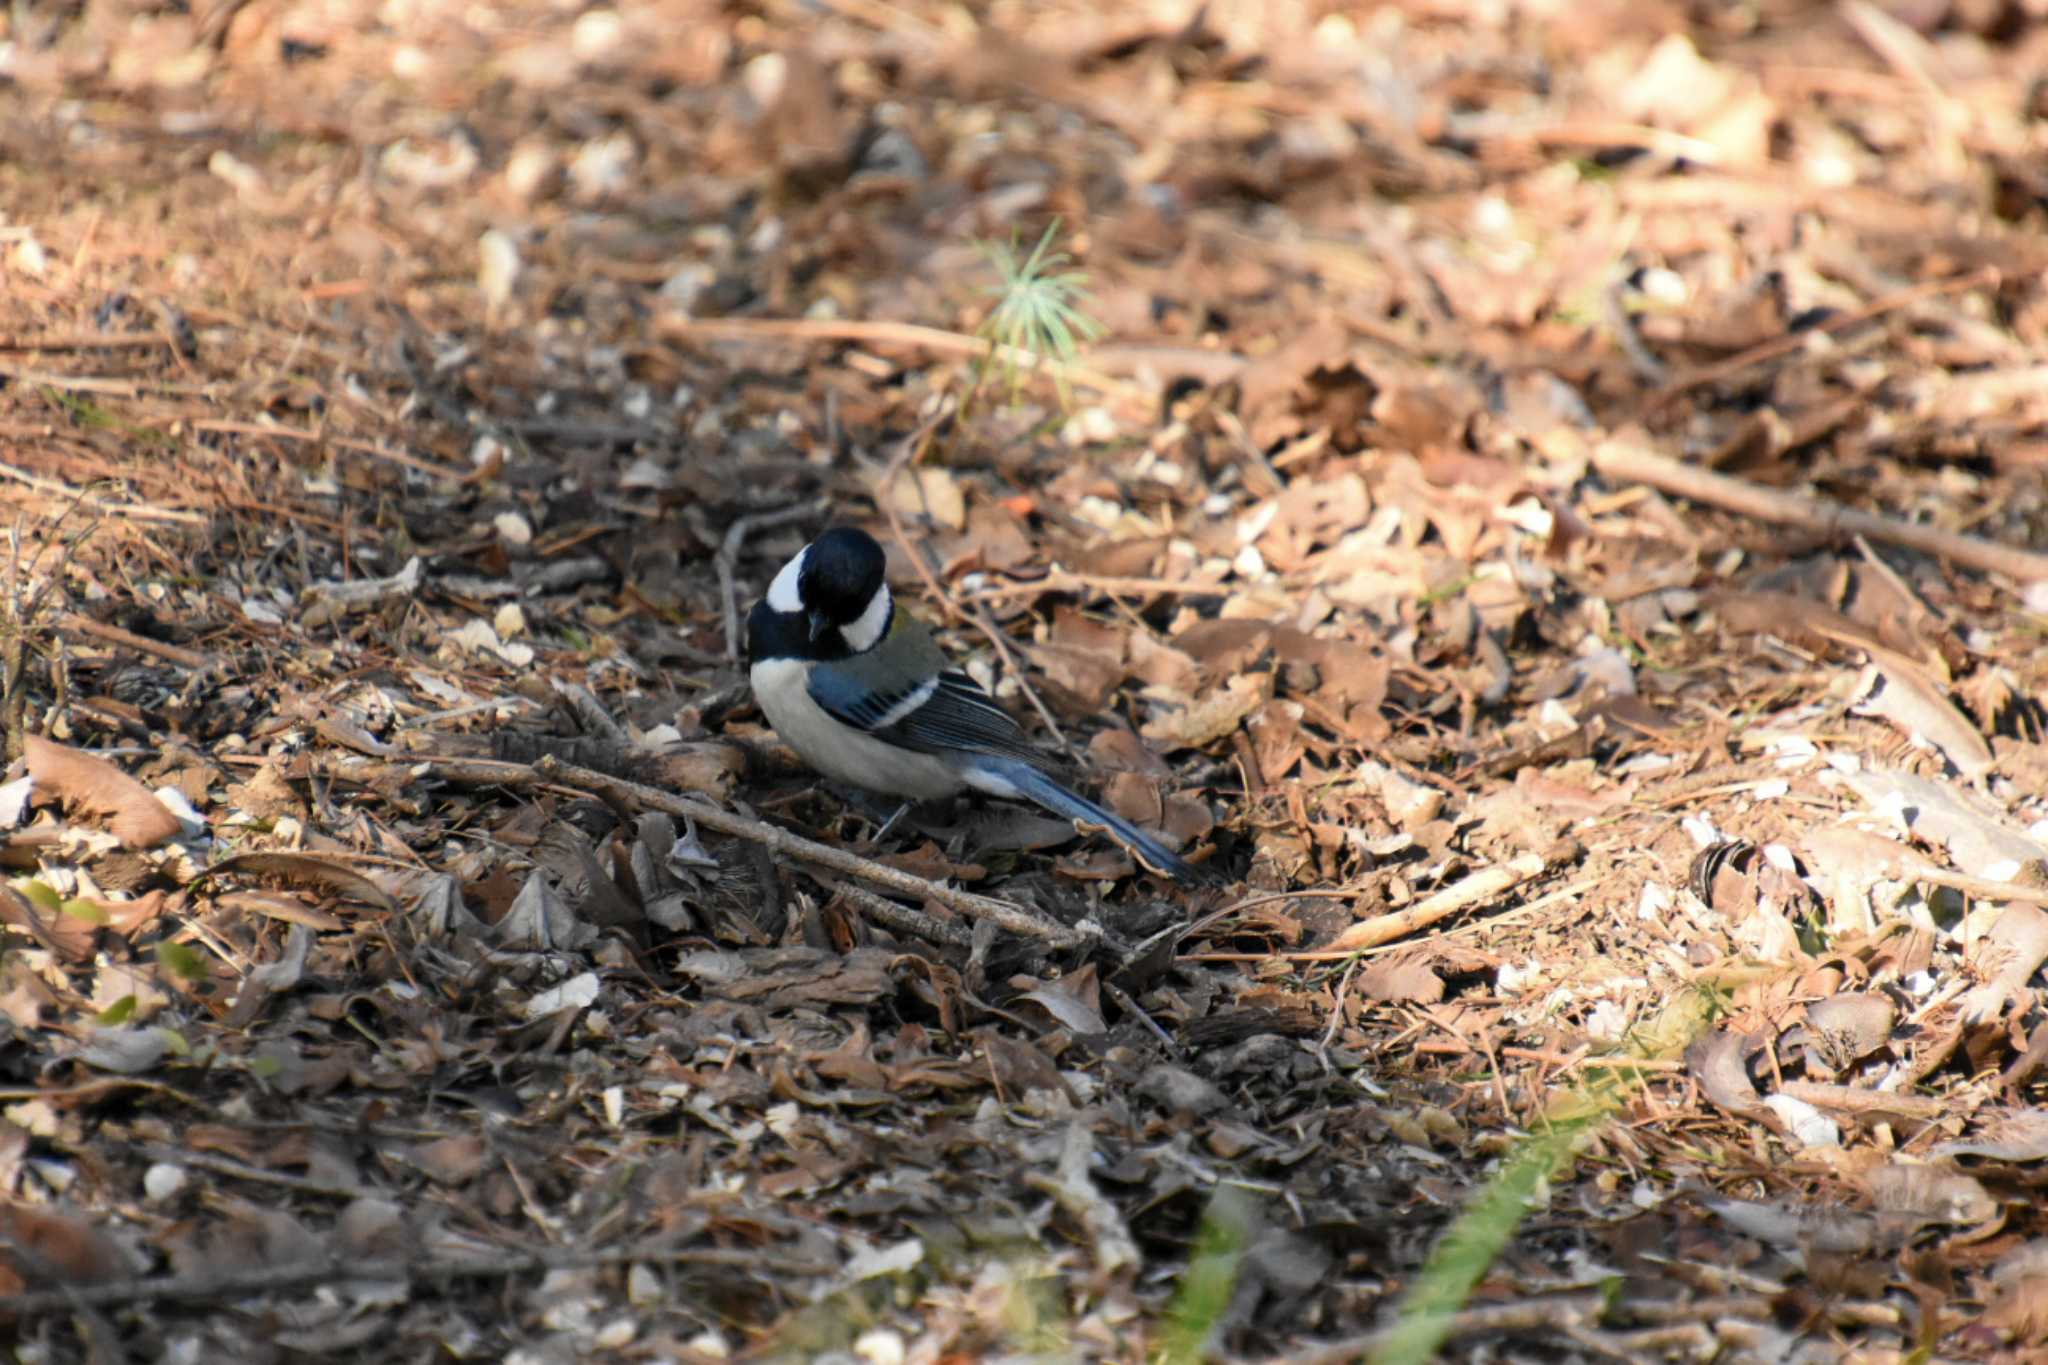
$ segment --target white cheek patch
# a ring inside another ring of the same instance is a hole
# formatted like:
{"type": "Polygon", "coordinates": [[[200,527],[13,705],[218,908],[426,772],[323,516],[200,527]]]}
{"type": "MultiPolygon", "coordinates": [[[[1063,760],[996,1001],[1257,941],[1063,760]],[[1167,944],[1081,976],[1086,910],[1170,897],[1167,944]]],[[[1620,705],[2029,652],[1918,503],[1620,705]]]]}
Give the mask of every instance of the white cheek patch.
{"type": "Polygon", "coordinates": [[[771,583],[766,596],[767,605],[775,612],[800,614],[805,610],[799,588],[799,580],[809,549],[808,545],[783,566],[771,583]]]}
{"type": "Polygon", "coordinates": [[[841,636],[850,651],[857,654],[866,652],[877,644],[887,631],[892,611],[891,595],[887,585],[878,588],[860,617],[840,628],[841,636]]]}

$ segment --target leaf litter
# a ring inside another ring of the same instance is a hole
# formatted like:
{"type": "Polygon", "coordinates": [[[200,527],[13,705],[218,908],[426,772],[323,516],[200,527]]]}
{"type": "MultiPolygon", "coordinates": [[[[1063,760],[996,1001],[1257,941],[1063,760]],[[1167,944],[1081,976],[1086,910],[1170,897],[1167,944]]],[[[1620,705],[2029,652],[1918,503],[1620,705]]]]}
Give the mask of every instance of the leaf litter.
{"type": "Polygon", "coordinates": [[[1983,7],[1750,9],[1665,30],[1616,11],[1532,16],[1458,5],[735,9],[677,0],[587,10],[85,5],[0,19],[0,104],[17,156],[0,165],[0,429],[10,576],[0,614],[0,710],[8,746],[0,957],[0,1273],[26,1351],[117,1354],[938,1358],[1011,1352],[1340,1359],[1383,1348],[1450,1210],[1480,1207],[1529,1134],[1599,1111],[1440,1328],[1456,1358],[2023,1358],[2039,1350],[2048,878],[2043,731],[2043,228],[2031,14],[1983,7]],[[1166,887],[1105,841],[1003,806],[921,812],[877,842],[882,813],[815,783],[753,712],[737,665],[739,616],[780,562],[831,519],[875,529],[901,591],[1002,701],[1088,758],[1117,812],[1165,831],[1217,884],[1166,887]],[[1024,355],[1033,247],[1070,347],[1024,355]]]}

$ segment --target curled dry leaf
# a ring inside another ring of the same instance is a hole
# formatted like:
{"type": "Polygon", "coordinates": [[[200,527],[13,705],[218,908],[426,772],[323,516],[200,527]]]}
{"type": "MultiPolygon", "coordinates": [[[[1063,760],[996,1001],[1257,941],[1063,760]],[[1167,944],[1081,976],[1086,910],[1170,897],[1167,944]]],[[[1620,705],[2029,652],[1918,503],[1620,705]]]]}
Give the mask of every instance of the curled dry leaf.
{"type": "Polygon", "coordinates": [[[1271,673],[1231,676],[1224,689],[1199,700],[1191,699],[1184,709],[1167,713],[1147,723],[1141,730],[1147,739],[1172,747],[1200,748],[1237,730],[1245,719],[1271,696],[1273,681],[1271,673]]]}
{"type": "Polygon", "coordinates": [[[2001,1014],[2008,1003],[2022,996],[2027,983],[2048,959],[2048,912],[2032,904],[2014,903],[2006,907],[1978,947],[1976,966],[1989,979],[1963,996],[1962,1018],[1970,1024],[1987,1020],[2001,1014]]]}
{"type": "Polygon", "coordinates": [[[1916,1226],[1935,1223],[1966,1225],[1981,1224],[1998,1214],[1998,1202],[1979,1181],[1969,1175],[1934,1165],[1894,1162],[1868,1171],[1862,1179],[1876,1209],[1882,1213],[1906,1216],[1916,1226]]]}
{"type": "Polygon", "coordinates": [[[1026,981],[1031,988],[1020,991],[1020,999],[1032,1001],[1040,1006],[1057,1022],[1076,1034],[1094,1036],[1107,1033],[1108,1026],[1101,1013],[1096,966],[1090,962],[1080,969],[1048,982],[1026,981]]]}
{"type": "Polygon", "coordinates": [[[1745,1058],[1748,1048],[1747,1040],[1740,1035],[1723,1031],[1698,1040],[1685,1050],[1686,1067],[1709,1100],[1721,1108],[1739,1116],[1753,1115],[1760,1108],[1754,1086],[1748,1074],[1745,1058]]]}
{"type": "Polygon", "coordinates": [[[108,761],[33,734],[25,741],[25,757],[37,791],[57,800],[74,813],[103,819],[112,833],[128,848],[147,848],[177,836],[182,828],[176,815],[138,781],[108,761]]]}
{"type": "Polygon", "coordinates": [[[1992,1118],[1981,1124],[1976,1139],[1942,1144],[1930,1150],[1929,1157],[1936,1159],[1971,1156],[2013,1163],[2031,1163],[2048,1159],[2048,1113],[2038,1109],[2021,1109],[1992,1118]]]}
{"type": "Polygon", "coordinates": [[[285,852],[260,852],[240,855],[212,865],[207,870],[210,876],[236,875],[274,877],[287,882],[315,887],[378,910],[395,913],[399,908],[396,902],[373,881],[349,868],[308,855],[285,852]]]}
{"type": "Polygon", "coordinates": [[[1878,993],[1849,993],[1818,1001],[1808,1007],[1805,1038],[1810,1067],[1831,1072],[1843,1070],[1888,1044],[1897,1010],[1888,998],[1878,993]]]}
{"type": "Polygon", "coordinates": [[[2048,885],[2048,843],[2010,827],[1988,802],[1951,784],[1892,769],[1875,769],[1844,775],[1843,780],[1869,806],[1892,817],[1921,840],[1942,846],[1955,866],[1973,876],[2037,886],[2048,885]]]}
{"type": "Polygon", "coordinates": [[[1994,761],[1987,741],[1954,704],[1904,656],[1872,648],[1873,660],[1859,679],[1858,700],[1862,709],[1881,717],[1904,732],[1933,744],[1964,777],[1975,780],[1989,772],[1994,761]]]}

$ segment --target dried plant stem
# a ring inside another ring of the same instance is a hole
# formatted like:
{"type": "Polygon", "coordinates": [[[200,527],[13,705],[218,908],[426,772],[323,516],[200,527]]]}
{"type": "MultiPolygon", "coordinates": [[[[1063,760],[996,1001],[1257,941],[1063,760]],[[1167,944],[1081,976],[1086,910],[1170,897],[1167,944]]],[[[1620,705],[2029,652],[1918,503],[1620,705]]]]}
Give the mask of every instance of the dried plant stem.
{"type": "Polygon", "coordinates": [[[726,657],[737,663],[741,657],[741,626],[735,575],[739,556],[747,537],[757,531],[772,529],[823,514],[830,506],[829,500],[820,498],[791,506],[742,516],[731,524],[714,559],[720,585],[726,638],[726,657]]]}
{"type": "Polygon", "coordinates": [[[210,518],[202,514],[138,503],[116,504],[83,495],[78,489],[57,480],[44,478],[6,464],[0,464],[0,478],[11,479],[43,493],[75,500],[77,505],[97,514],[139,521],[151,521],[204,527],[210,518]]]}
{"type": "Polygon", "coordinates": [[[852,884],[842,884],[836,890],[881,926],[899,933],[905,933],[939,944],[961,948],[971,948],[972,932],[960,924],[939,919],[926,912],[901,905],[852,884]]]}
{"type": "Polygon", "coordinates": [[[495,785],[518,789],[541,785],[559,786],[594,795],[624,808],[658,811],[696,822],[706,828],[762,845],[772,857],[797,859],[903,895],[937,902],[969,918],[989,921],[1002,930],[1062,948],[1078,948],[1095,941],[1095,935],[1045,919],[1009,902],[967,892],[874,861],[838,848],[808,840],[766,823],[720,807],[545,757],[531,764],[467,758],[426,758],[420,765],[443,779],[474,785],[495,785]]]}
{"type": "Polygon", "coordinates": [[[593,1268],[641,1262],[764,1271],[772,1274],[817,1276],[834,1273],[837,1267],[777,1256],[752,1249],[658,1246],[628,1246],[592,1250],[568,1248],[484,1254],[357,1260],[316,1260],[220,1273],[139,1278],[0,1296],[0,1315],[19,1316],[75,1311],[85,1307],[117,1307],[169,1301],[206,1302],[339,1282],[401,1281],[442,1281],[471,1278],[501,1278],[549,1270],[593,1268]]]}
{"type": "Polygon", "coordinates": [[[723,318],[684,319],[671,317],[660,322],[659,331],[667,339],[785,340],[903,345],[941,354],[987,359],[1041,373],[1060,382],[1088,388],[1116,398],[1151,406],[1152,397],[1143,389],[1090,366],[1054,360],[1022,348],[996,344],[975,336],[916,324],[855,320],[723,318]]]}
{"type": "Polygon", "coordinates": [[[210,656],[166,642],[153,640],[109,623],[97,621],[78,612],[67,612],[59,618],[58,625],[63,629],[72,630],[160,658],[195,671],[204,671],[214,666],[215,660],[210,656]]]}
{"type": "Polygon", "coordinates": [[[963,598],[966,602],[1001,601],[1065,592],[1098,592],[1105,595],[1152,596],[1166,595],[1189,596],[1222,595],[1231,591],[1228,585],[1214,582],[1133,577],[1101,576],[1055,571],[1039,579],[995,585],[975,592],[963,598]]]}
{"type": "Polygon", "coordinates": [[[1557,859],[1544,855],[1527,854],[1501,865],[1483,869],[1403,910],[1381,915],[1350,926],[1327,945],[1324,951],[1352,952],[1381,945],[1425,928],[1453,914],[1492,899],[1544,873],[1557,859]]]}
{"type": "Polygon", "coordinates": [[[1772,523],[1792,526],[1824,536],[1859,536],[1916,550],[1973,569],[2003,574],[2020,581],[2048,579],[2048,555],[2018,549],[1977,537],[1904,522],[1841,506],[1819,498],[1771,490],[1657,455],[1621,441],[1608,441],[1593,450],[1592,465],[1608,478],[1644,483],[1663,491],[1772,523]]]}
{"type": "Polygon", "coordinates": [[[184,384],[150,380],[126,380],[95,376],[82,376],[36,370],[0,363],[0,376],[23,385],[40,385],[66,392],[81,392],[123,397],[137,397],[143,394],[160,394],[198,397],[212,399],[220,396],[226,386],[218,384],[184,384]]]}
{"type": "Polygon", "coordinates": [[[69,352],[93,350],[175,348],[173,340],[162,333],[148,332],[114,333],[82,332],[57,333],[34,336],[25,335],[0,337],[0,352],[69,352]]]}

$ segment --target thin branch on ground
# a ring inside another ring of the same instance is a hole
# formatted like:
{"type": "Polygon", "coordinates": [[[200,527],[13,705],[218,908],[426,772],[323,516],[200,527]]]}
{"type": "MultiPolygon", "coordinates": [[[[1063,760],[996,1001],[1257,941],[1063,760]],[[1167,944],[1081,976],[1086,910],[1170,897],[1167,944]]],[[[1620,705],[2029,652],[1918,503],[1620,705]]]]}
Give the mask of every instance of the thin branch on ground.
{"type": "Polygon", "coordinates": [[[1106,596],[1125,595],[1133,596],[1162,595],[1193,596],[1224,595],[1233,590],[1229,584],[1191,580],[1169,580],[1153,578],[1087,575],[1055,570],[1038,579],[996,585],[978,590],[962,599],[969,603],[1012,600],[1063,592],[1099,592],[1106,596]]]}
{"type": "Polygon", "coordinates": [[[1519,856],[1505,864],[1481,870],[1407,908],[1362,921],[1345,929],[1325,948],[1325,952],[1352,952],[1385,944],[1429,926],[1460,911],[1483,904],[1536,877],[1543,875],[1557,860],[1545,855],[1532,854],[1519,856]]]}
{"type": "Polygon", "coordinates": [[[972,947],[972,931],[959,924],[939,919],[923,911],[904,906],[852,884],[841,884],[835,889],[865,914],[887,929],[951,947],[972,947]]]}
{"type": "Polygon", "coordinates": [[[174,346],[172,339],[159,332],[103,333],[87,332],[55,332],[40,336],[21,335],[0,337],[0,352],[69,352],[94,350],[143,349],[174,346]]]}
{"type": "Polygon", "coordinates": [[[496,785],[518,790],[547,784],[589,794],[621,807],[658,811],[695,821],[709,829],[762,845],[771,855],[796,859],[908,896],[935,901],[970,918],[989,920],[1003,930],[1059,948],[1079,948],[1097,941],[1097,935],[1050,921],[1008,902],[966,892],[788,832],[717,806],[544,757],[530,765],[496,760],[433,757],[413,760],[419,767],[446,780],[473,785],[496,785]]]}
{"type": "Polygon", "coordinates": [[[1591,457],[1593,467],[1612,480],[1644,483],[1668,493],[1775,524],[1788,525],[1822,536],[1859,536],[1919,551],[1955,564],[2024,581],[2048,580],[2048,556],[1971,536],[1891,519],[1810,496],[1776,491],[1669,459],[1617,439],[1597,445],[1591,457]]]}
{"type": "Polygon", "coordinates": [[[736,519],[727,530],[714,560],[721,592],[727,659],[737,664],[742,658],[740,617],[737,598],[736,569],[739,556],[747,538],[756,531],[769,530],[824,514],[831,507],[828,499],[819,498],[775,510],[750,514],[736,519]]]}
{"type": "Polygon", "coordinates": [[[231,1298],[318,1286],[349,1283],[497,1279],[538,1272],[649,1263],[759,1271],[783,1276],[826,1276],[839,1268],[753,1250],[641,1246],[585,1250],[567,1248],[482,1255],[355,1260],[337,1259],[210,1274],[139,1278],[0,1296],[0,1314],[9,1317],[75,1311],[81,1307],[121,1307],[163,1302],[215,1302],[231,1298]]]}
{"type": "Polygon", "coordinates": [[[1025,349],[995,344],[978,337],[917,324],[880,321],[819,319],[687,318],[668,316],[657,324],[657,333],[665,339],[786,340],[908,346],[944,355],[974,358],[988,357],[1000,363],[1021,365],[1058,382],[1094,390],[1106,396],[1150,410],[1156,400],[1142,388],[1086,365],[1043,358],[1025,349]]]}

